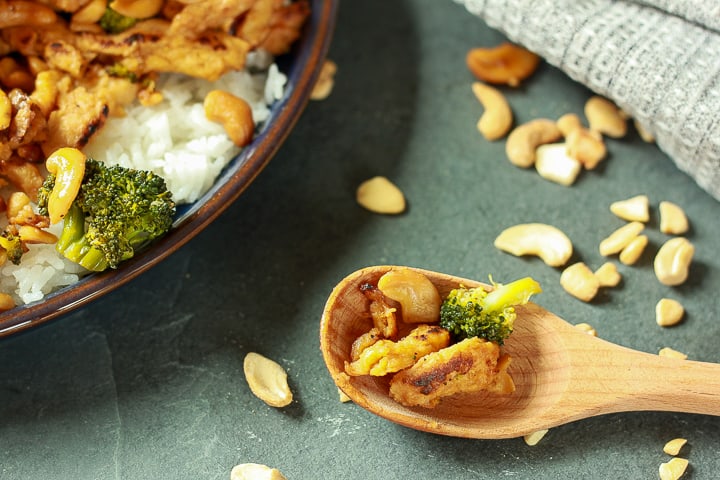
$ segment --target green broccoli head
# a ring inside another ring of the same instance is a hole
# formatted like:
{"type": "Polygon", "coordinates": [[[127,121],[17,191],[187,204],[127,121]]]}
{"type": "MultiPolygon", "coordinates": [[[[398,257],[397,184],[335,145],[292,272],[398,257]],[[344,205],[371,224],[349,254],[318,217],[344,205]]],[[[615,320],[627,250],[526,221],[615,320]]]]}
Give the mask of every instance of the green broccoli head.
{"type": "Polygon", "coordinates": [[[126,16],[121,14],[109,7],[107,7],[102,17],[100,18],[99,23],[100,27],[105,31],[112,34],[120,33],[132,27],[137,23],[138,19],[126,16]]]}
{"type": "MultiPolygon", "coordinates": [[[[126,168],[119,166],[108,166],[89,157],[86,162],[84,175],[80,190],[64,220],[63,229],[55,248],[67,258],[93,271],[101,271],[109,267],[116,268],[123,261],[133,257],[135,253],[154,239],[163,235],[171,228],[175,212],[175,204],[163,178],[151,172],[126,168]]],[[[39,204],[41,211],[47,210],[46,199],[53,186],[54,178],[48,175],[39,195],[39,204]]]]}
{"type": "Polygon", "coordinates": [[[451,291],[441,305],[440,316],[440,325],[449,331],[459,340],[471,337],[479,337],[501,345],[513,331],[513,326],[516,315],[514,306],[527,303],[531,295],[542,292],[539,284],[531,278],[527,277],[505,285],[495,284],[495,289],[488,293],[483,287],[469,288],[461,287],[451,291]]]}

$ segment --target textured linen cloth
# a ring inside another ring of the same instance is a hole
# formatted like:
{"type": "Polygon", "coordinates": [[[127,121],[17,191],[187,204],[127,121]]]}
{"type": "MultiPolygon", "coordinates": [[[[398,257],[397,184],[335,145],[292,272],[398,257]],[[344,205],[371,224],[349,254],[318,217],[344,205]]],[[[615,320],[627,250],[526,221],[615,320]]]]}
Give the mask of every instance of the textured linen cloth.
{"type": "Polygon", "coordinates": [[[612,100],[654,136],[659,147],[670,156],[677,166],[693,178],[702,187],[720,201],[720,1],[707,0],[455,0],[513,41],[526,47],[595,92],[612,100]]]}

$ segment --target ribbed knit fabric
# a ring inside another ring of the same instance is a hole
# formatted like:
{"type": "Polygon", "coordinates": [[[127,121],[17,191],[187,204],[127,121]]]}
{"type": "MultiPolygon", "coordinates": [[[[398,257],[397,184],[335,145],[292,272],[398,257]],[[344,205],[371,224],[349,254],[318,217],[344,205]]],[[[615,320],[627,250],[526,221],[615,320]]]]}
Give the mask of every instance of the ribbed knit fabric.
{"type": "Polygon", "coordinates": [[[678,167],[692,177],[702,187],[720,201],[720,3],[704,0],[646,0],[624,1],[602,0],[455,0],[513,41],[541,55],[545,60],[595,92],[612,100],[654,136],[659,147],[671,157],[678,167]]]}

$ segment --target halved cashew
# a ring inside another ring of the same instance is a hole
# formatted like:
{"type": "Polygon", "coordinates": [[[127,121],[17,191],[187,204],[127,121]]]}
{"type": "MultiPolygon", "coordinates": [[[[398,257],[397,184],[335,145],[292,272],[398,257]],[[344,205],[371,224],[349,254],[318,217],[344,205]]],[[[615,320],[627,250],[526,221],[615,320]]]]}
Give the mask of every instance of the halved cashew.
{"type": "Polygon", "coordinates": [[[74,12],[71,19],[72,23],[83,24],[93,24],[99,21],[105,13],[107,6],[107,0],[91,0],[81,8],[74,12]]]}
{"type": "Polygon", "coordinates": [[[649,198],[645,195],[638,195],[627,199],[614,202],[610,205],[610,211],[621,219],[628,221],[636,221],[645,223],[649,221],[649,198]]]}
{"type": "Polygon", "coordinates": [[[230,480],[286,480],[286,479],[279,470],[261,464],[253,463],[237,464],[231,471],[230,480]]]}
{"type": "Polygon", "coordinates": [[[517,256],[528,255],[535,255],[539,257],[549,266],[556,267],[565,265],[573,254],[573,246],[567,235],[557,228],[548,224],[536,223],[527,223],[513,226],[502,231],[494,241],[494,247],[517,256]]]}
{"type": "Polygon", "coordinates": [[[527,168],[531,167],[535,163],[536,155],[536,149],[541,145],[551,143],[558,140],[562,137],[562,133],[553,120],[540,118],[541,119],[535,119],[514,128],[509,135],[506,144],[506,154],[510,162],[518,167],[527,168]]]}
{"type": "Polygon", "coordinates": [[[666,443],[663,448],[663,452],[669,455],[675,456],[679,454],[681,449],[687,442],[686,438],[674,438],[666,443]]]}
{"type": "Polygon", "coordinates": [[[63,147],[51,154],[46,161],[46,167],[49,173],[55,175],[55,184],[47,202],[47,208],[51,224],[55,224],[62,220],[69,210],[71,205],[78,193],[84,176],[86,157],[80,150],[68,147],[63,147]]]}
{"type": "Polygon", "coordinates": [[[640,137],[644,142],[649,143],[654,143],[655,141],[654,135],[648,130],[639,122],[637,120],[633,120],[634,126],[640,137]]]}
{"type": "Polygon", "coordinates": [[[660,480],[678,480],[683,476],[689,464],[689,460],[679,457],[675,457],[666,462],[661,464],[659,468],[659,474],[660,480]]]}
{"type": "Polygon", "coordinates": [[[474,82],[472,85],[472,90],[479,102],[483,105],[484,111],[477,124],[477,129],[487,140],[491,141],[499,139],[508,134],[513,122],[513,116],[512,111],[504,95],[498,89],[480,82],[474,82]]]}
{"type": "Polygon", "coordinates": [[[18,235],[23,242],[27,244],[55,244],[58,239],[55,235],[47,231],[31,225],[22,225],[18,227],[18,235]]]}
{"type": "Polygon", "coordinates": [[[640,259],[649,241],[647,235],[639,235],[634,238],[623,248],[618,257],[621,263],[628,265],[633,265],[640,259]]]}
{"type": "Polygon", "coordinates": [[[284,407],[290,404],[293,399],[293,395],[288,385],[286,372],[278,363],[264,356],[254,352],[250,352],[245,356],[243,367],[246,380],[252,392],[259,398],[269,405],[275,407],[284,407]]]}
{"type": "Polygon", "coordinates": [[[601,242],[599,246],[599,253],[604,256],[608,256],[620,252],[635,238],[644,230],[644,224],[640,222],[630,222],[619,228],[601,242]]]}
{"type": "Polygon", "coordinates": [[[356,200],[358,204],[370,211],[382,214],[399,214],[405,211],[406,203],[403,192],[394,184],[390,180],[383,176],[375,176],[361,183],[358,187],[356,193],[356,200]]]}
{"type": "Polygon", "coordinates": [[[30,1],[19,1],[9,0],[0,2],[0,29],[22,26],[46,26],[57,22],[57,15],[53,9],[38,2],[30,1]]]}
{"type": "Polygon", "coordinates": [[[683,353],[673,349],[669,347],[664,347],[659,350],[658,355],[660,356],[679,359],[683,360],[687,359],[687,355],[683,353]]]}
{"type": "Polygon", "coordinates": [[[620,138],[626,135],[627,131],[627,117],[614,103],[607,99],[599,96],[592,96],[586,103],[584,108],[585,114],[589,124],[590,129],[613,138],[620,138]]]}
{"type": "Polygon", "coordinates": [[[614,263],[610,262],[606,262],[593,273],[597,277],[601,287],[614,287],[618,285],[622,279],[621,275],[617,269],[617,267],[614,263]]]}
{"type": "Polygon", "coordinates": [[[566,113],[559,118],[556,122],[556,124],[560,130],[563,136],[566,137],[573,131],[579,128],[583,128],[582,122],[580,118],[577,114],[573,113],[566,113]]]}
{"type": "Polygon", "coordinates": [[[537,445],[544,436],[548,433],[549,429],[545,429],[536,431],[524,436],[523,438],[525,442],[529,446],[533,446],[537,445]]]}
{"type": "Polygon", "coordinates": [[[569,132],[566,136],[566,142],[568,154],[580,162],[586,170],[593,170],[607,156],[607,149],[600,133],[581,127],[569,132]]]}
{"type": "Polygon", "coordinates": [[[494,84],[505,84],[515,88],[520,82],[531,75],[538,67],[540,59],[536,54],[522,47],[508,42],[505,42],[495,47],[489,48],[475,48],[470,50],[466,57],[466,63],[469,69],[477,79],[494,84]]]}
{"type": "Polygon", "coordinates": [[[161,10],[164,4],[164,0],[113,0],[109,2],[109,7],[122,15],[133,18],[140,19],[150,18],[158,14],[161,10]]]}
{"type": "Polygon", "coordinates": [[[684,211],[680,206],[668,201],[663,201],[659,203],[660,223],[660,231],[667,234],[676,235],[686,233],[689,228],[689,223],[686,215],[684,211]]]}
{"type": "Polygon", "coordinates": [[[574,325],[575,327],[589,335],[596,337],[597,333],[596,329],[589,324],[582,322],[584,323],[579,323],[574,325]]]}
{"type": "Polygon", "coordinates": [[[380,277],[377,285],[379,290],[387,297],[400,303],[402,319],[406,323],[434,323],[438,321],[440,308],[442,300],[436,287],[425,275],[407,268],[390,270],[380,277]]]}
{"type": "Polygon", "coordinates": [[[206,117],[211,121],[222,124],[226,132],[235,145],[242,147],[250,143],[254,133],[255,125],[253,120],[251,107],[245,100],[228,92],[220,90],[213,90],[208,93],[204,100],[204,109],[206,117]]]}
{"type": "Polygon", "coordinates": [[[681,303],[676,300],[667,298],[662,298],[656,305],[656,323],[660,326],[667,327],[676,325],[682,320],[685,310],[681,303]]]}
{"type": "Polygon", "coordinates": [[[598,279],[586,264],[582,262],[578,262],[564,269],[560,278],[560,283],[564,290],[579,299],[585,302],[590,302],[596,295],[600,287],[600,283],[598,279]]]}
{"type": "Polygon", "coordinates": [[[328,97],[332,91],[334,86],[334,77],[337,71],[337,64],[331,60],[326,59],[322,66],[321,70],[311,92],[310,97],[313,100],[322,100],[328,97]]]}
{"type": "Polygon", "coordinates": [[[680,285],[686,281],[688,276],[691,263],[694,253],[694,246],[685,237],[676,237],[667,241],[661,246],[654,259],[654,269],[656,276],[661,283],[665,285],[672,286],[680,285]]]}
{"type": "Polygon", "coordinates": [[[544,144],[537,148],[536,153],[535,167],[540,176],[546,179],[565,186],[569,186],[573,184],[582,169],[581,163],[574,158],[568,155],[568,149],[564,143],[544,144]]]}

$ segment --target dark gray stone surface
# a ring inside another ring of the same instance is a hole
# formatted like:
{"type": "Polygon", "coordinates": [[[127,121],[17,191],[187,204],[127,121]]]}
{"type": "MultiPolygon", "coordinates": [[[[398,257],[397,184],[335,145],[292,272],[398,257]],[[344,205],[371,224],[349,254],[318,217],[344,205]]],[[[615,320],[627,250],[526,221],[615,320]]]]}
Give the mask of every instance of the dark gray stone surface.
{"type": "MultiPolygon", "coordinates": [[[[412,265],[483,280],[491,273],[500,282],[531,274],[545,287],[536,302],[574,323],[591,322],[602,338],[650,353],[666,345],[687,353],[691,359],[718,362],[719,319],[718,205],[652,145],[644,144],[633,131],[626,139],[609,141],[610,158],[569,188],[543,181],[534,171],[516,169],[504,159],[504,142],[488,143],[474,129],[482,109],[472,95],[464,58],[469,47],[494,45],[504,39],[453,2],[429,0],[398,1],[368,0],[342,3],[330,57],[338,63],[335,90],[328,100],[311,103],[279,153],[246,192],[212,225],[158,267],[88,306],[39,328],[0,341],[0,479],[226,479],[235,463],[256,462],[278,467],[289,479],[526,478],[578,479],[657,478],[659,464],[670,458],[661,451],[665,441],[681,435],[689,440],[682,454],[691,461],[693,480],[716,478],[719,466],[720,418],[666,413],[613,414],[552,429],[535,448],[521,440],[485,441],[434,436],[391,424],[349,403],[341,403],[319,353],[318,326],[323,305],[334,284],[357,267],[385,263],[412,265]],[[567,295],[559,285],[560,272],[534,259],[517,258],[496,250],[491,242],[504,227],[534,220],[554,224],[569,234],[576,248],[575,258],[597,268],[605,259],[596,252],[599,241],[623,223],[608,211],[610,202],[647,193],[653,208],[647,231],[651,243],[638,266],[619,266],[625,281],[587,305],[567,295]],[[652,272],[652,254],[667,237],[658,231],[657,204],[665,199],[684,207],[693,226],[688,236],[697,249],[690,280],[676,289],[660,285],[652,272]],[[289,408],[272,409],[253,396],[243,378],[242,359],[251,350],[275,359],[287,369],[296,400],[289,408]],[[377,174],[391,178],[407,195],[410,210],[398,217],[375,216],[354,204],[354,189],[362,180],[377,174]],[[688,313],[683,325],[663,330],[654,321],[654,304],[665,295],[682,301],[688,313]]],[[[507,93],[519,121],[542,116],[555,118],[569,111],[580,113],[590,92],[545,64],[527,84],[507,93]]]]}

